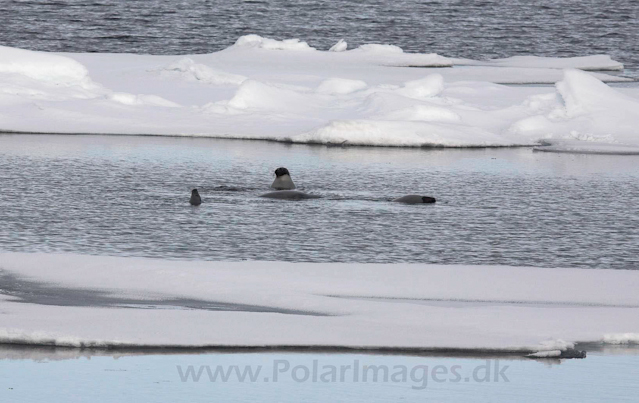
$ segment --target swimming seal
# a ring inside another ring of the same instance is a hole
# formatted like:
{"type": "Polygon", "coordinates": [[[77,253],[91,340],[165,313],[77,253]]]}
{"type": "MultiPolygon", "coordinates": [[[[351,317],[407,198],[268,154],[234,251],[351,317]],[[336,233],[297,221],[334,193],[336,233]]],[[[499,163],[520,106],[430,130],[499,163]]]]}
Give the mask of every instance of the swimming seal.
{"type": "Polygon", "coordinates": [[[296,188],[290,176],[288,169],[283,167],[280,167],[275,170],[276,177],[274,181],[270,187],[277,190],[291,190],[296,188]]]}
{"type": "Polygon", "coordinates": [[[421,203],[431,204],[436,202],[436,199],[432,197],[427,196],[415,195],[407,195],[393,200],[393,202],[396,202],[410,204],[423,204],[421,203]]]}
{"type": "Polygon", "coordinates": [[[322,196],[309,194],[300,191],[290,190],[278,190],[280,191],[270,192],[259,196],[261,197],[274,199],[287,200],[295,200],[312,199],[316,199],[322,196]]]}
{"type": "Polygon", "coordinates": [[[200,205],[202,201],[197,189],[193,189],[191,194],[190,201],[189,201],[191,205],[196,206],[200,205]]]}

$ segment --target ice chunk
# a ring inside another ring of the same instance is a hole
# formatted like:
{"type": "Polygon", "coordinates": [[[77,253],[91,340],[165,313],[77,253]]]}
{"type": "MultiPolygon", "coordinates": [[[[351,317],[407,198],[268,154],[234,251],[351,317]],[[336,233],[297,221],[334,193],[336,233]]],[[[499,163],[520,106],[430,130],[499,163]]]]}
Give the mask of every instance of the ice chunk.
{"type": "Polygon", "coordinates": [[[434,122],[404,121],[372,120],[336,120],[321,128],[307,133],[291,137],[292,142],[304,142],[328,144],[365,145],[390,146],[433,147],[445,146],[450,147],[463,147],[478,144],[486,146],[497,145],[510,145],[505,139],[479,127],[445,124],[434,122]]]}
{"type": "Polygon", "coordinates": [[[410,81],[405,83],[402,89],[398,90],[397,93],[409,97],[419,99],[430,98],[438,95],[444,90],[444,78],[439,74],[432,74],[422,79],[410,81]]]}
{"type": "Polygon", "coordinates": [[[59,85],[76,84],[88,78],[88,70],[81,64],[70,58],[49,53],[30,51],[15,48],[0,46],[0,73],[10,73],[23,75],[36,80],[40,80],[59,85]]]}
{"type": "Polygon", "coordinates": [[[342,52],[346,50],[347,50],[347,43],[344,39],[340,39],[337,43],[330,48],[329,51],[334,52],[342,52]]]}
{"type": "Polygon", "coordinates": [[[180,105],[155,95],[147,95],[141,94],[137,95],[126,93],[119,92],[115,92],[108,95],[107,97],[112,100],[121,104],[134,106],[145,105],[167,107],[179,107],[180,105]]]}
{"type": "Polygon", "coordinates": [[[258,109],[288,111],[292,108],[300,107],[305,105],[307,100],[300,92],[283,87],[269,84],[254,80],[246,80],[238,89],[232,99],[228,101],[228,105],[234,108],[241,109],[258,109]]]}
{"type": "MultiPolygon", "coordinates": [[[[513,133],[545,141],[553,147],[548,148],[544,147],[542,151],[605,153],[624,153],[623,146],[634,148],[639,147],[639,100],[623,94],[598,80],[586,72],[572,69],[564,71],[564,79],[556,84],[556,88],[560,103],[544,114],[524,118],[513,123],[508,130],[513,133]]],[[[552,105],[552,100],[548,99],[548,105],[552,105]]],[[[542,111],[548,106],[541,106],[542,111]]]]}
{"type": "Polygon", "coordinates": [[[609,334],[604,335],[603,339],[603,343],[608,344],[639,344],[639,333],[615,333],[609,334]]]}
{"type": "Polygon", "coordinates": [[[400,54],[404,51],[399,47],[394,45],[382,44],[364,44],[353,50],[356,52],[363,52],[381,54],[400,54]]]}
{"type": "Polygon", "coordinates": [[[557,358],[561,356],[562,352],[561,350],[549,350],[547,351],[541,351],[527,355],[527,357],[536,358],[550,358],[557,357],[557,358]]]}
{"type": "Polygon", "coordinates": [[[365,44],[348,52],[348,54],[361,60],[365,60],[369,63],[375,63],[380,65],[389,66],[414,67],[449,67],[453,65],[451,60],[433,53],[429,54],[422,54],[404,53],[400,47],[394,45],[382,44],[365,44]]]}
{"type": "MultiPolygon", "coordinates": [[[[291,119],[298,119],[303,120],[312,115],[321,114],[324,109],[330,105],[330,100],[319,97],[308,88],[291,86],[272,83],[267,83],[255,80],[246,80],[237,90],[233,97],[228,101],[217,102],[217,106],[226,106],[238,111],[257,112],[269,114],[279,120],[286,116],[291,119]]],[[[233,114],[233,111],[227,111],[226,114],[233,114]]],[[[220,113],[219,107],[214,111],[220,113]]]]}
{"type": "Polygon", "coordinates": [[[200,81],[204,83],[218,85],[238,85],[245,81],[247,77],[228,73],[211,68],[203,64],[196,63],[190,58],[186,57],[178,60],[165,67],[163,71],[177,73],[185,78],[200,81]]]}
{"type": "Polygon", "coordinates": [[[364,81],[339,78],[331,78],[323,81],[317,88],[317,92],[325,94],[347,94],[364,89],[368,86],[364,81]]]}
{"type": "Polygon", "coordinates": [[[284,50],[305,51],[316,50],[315,48],[311,47],[305,42],[301,41],[298,39],[289,39],[281,41],[262,37],[258,35],[253,34],[240,37],[235,43],[235,46],[239,47],[258,48],[272,50],[284,50]]]}
{"type": "Polygon", "coordinates": [[[520,56],[515,56],[507,58],[479,61],[467,59],[453,59],[455,65],[495,66],[504,67],[543,68],[560,69],[573,68],[583,70],[597,70],[602,71],[606,70],[613,71],[621,71],[625,67],[622,63],[615,61],[608,55],[593,55],[591,56],[560,58],[556,57],[520,56]]]}
{"type": "Polygon", "coordinates": [[[565,113],[567,117],[573,117],[585,114],[606,111],[617,111],[636,115],[639,111],[639,102],[635,99],[623,95],[607,85],[588,74],[578,70],[566,70],[564,73],[564,79],[556,84],[557,91],[561,96],[564,102],[565,108],[565,113]]]}
{"type": "Polygon", "coordinates": [[[382,116],[382,119],[387,120],[413,121],[448,122],[459,122],[461,119],[460,115],[448,108],[426,105],[415,105],[410,107],[393,111],[387,114],[382,116]]]}

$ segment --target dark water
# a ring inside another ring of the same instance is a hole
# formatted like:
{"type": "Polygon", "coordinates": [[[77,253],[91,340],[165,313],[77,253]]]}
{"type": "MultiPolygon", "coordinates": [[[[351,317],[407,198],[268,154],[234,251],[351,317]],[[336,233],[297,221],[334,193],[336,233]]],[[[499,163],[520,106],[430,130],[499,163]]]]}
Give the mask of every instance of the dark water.
{"type": "Polygon", "coordinates": [[[165,54],[204,53],[222,49],[232,44],[239,36],[252,33],[279,39],[297,37],[320,49],[326,49],[342,37],[353,46],[365,43],[392,43],[412,52],[434,52],[452,57],[489,58],[523,55],[558,56],[563,57],[607,53],[636,71],[639,64],[639,3],[635,0],[540,0],[536,1],[514,0],[467,0],[325,1],[254,0],[250,1],[196,0],[190,1],[127,0],[3,0],[0,4],[0,44],[38,50],[76,52],[119,52],[165,54]]]}
{"type": "Polygon", "coordinates": [[[572,155],[534,152],[530,149],[438,150],[371,148],[340,148],[260,142],[187,138],[95,136],[1,135],[0,140],[0,249],[12,251],[61,251],[81,253],[214,260],[242,259],[329,262],[411,262],[626,269],[639,269],[639,156],[572,155]],[[288,166],[299,188],[325,196],[321,199],[294,202],[258,198],[268,190],[276,167],[288,166]],[[438,197],[436,205],[401,205],[388,200],[408,193],[421,193],[438,197]],[[187,204],[191,187],[199,187],[204,203],[198,208],[187,204]]]}

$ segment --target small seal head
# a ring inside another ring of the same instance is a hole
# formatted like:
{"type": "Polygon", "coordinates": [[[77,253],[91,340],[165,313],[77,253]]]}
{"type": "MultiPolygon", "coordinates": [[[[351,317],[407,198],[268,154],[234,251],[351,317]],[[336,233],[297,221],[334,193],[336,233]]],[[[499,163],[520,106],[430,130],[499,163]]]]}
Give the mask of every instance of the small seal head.
{"type": "Polygon", "coordinates": [[[190,201],[189,201],[191,205],[196,206],[200,205],[202,202],[202,201],[197,189],[193,189],[191,193],[190,201]]]}
{"type": "Polygon", "coordinates": [[[432,197],[427,196],[415,195],[407,195],[393,200],[393,202],[396,202],[410,204],[423,204],[421,203],[431,204],[436,202],[436,199],[432,197]]]}
{"type": "Polygon", "coordinates": [[[296,188],[292,180],[289,172],[287,168],[281,167],[275,170],[276,177],[274,181],[270,187],[277,190],[291,190],[296,188]]]}

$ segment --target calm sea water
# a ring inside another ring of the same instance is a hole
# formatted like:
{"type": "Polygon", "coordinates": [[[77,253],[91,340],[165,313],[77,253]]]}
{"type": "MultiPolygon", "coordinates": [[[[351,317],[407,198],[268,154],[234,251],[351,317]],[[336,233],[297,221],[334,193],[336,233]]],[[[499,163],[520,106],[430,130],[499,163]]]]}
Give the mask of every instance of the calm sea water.
{"type": "Polygon", "coordinates": [[[637,383],[639,356],[630,352],[625,355],[602,355],[594,352],[584,360],[520,360],[428,357],[412,357],[354,354],[298,354],[292,353],[172,355],[141,355],[91,356],[89,352],[68,351],[68,358],[63,352],[54,358],[31,350],[0,352],[0,394],[8,402],[48,402],[52,403],[93,402],[195,402],[200,403],[216,401],[235,402],[392,402],[396,401],[413,402],[433,401],[442,402],[571,402],[576,403],[613,402],[635,402],[639,387],[637,383]],[[182,381],[178,367],[186,374],[190,366],[196,372],[202,369],[202,375],[196,383],[191,375],[182,381]],[[216,370],[231,371],[227,381],[207,376],[207,366],[214,375],[216,370]],[[245,376],[242,383],[234,370],[234,365],[245,376]],[[335,368],[336,379],[330,377],[331,366],[335,368]],[[406,367],[406,378],[400,373],[406,367]],[[364,376],[366,366],[372,368],[364,376]]]}
{"type": "Polygon", "coordinates": [[[639,156],[572,155],[534,152],[530,149],[438,150],[373,148],[345,148],[212,139],[110,136],[0,135],[0,249],[14,251],[50,251],[169,258],[219,260],[238,259],[328,262],[411,262],[626,269],[639,269],[639,212],[636,201],[639,197],[639,156]],[[294,202],[258,198],[269,189],[276,167],[287,166],[299,188],[325,196],[321,199],[294,202]],[[413,192],[438,197],[436,205],[400,205],[389,200],[413,192]],[[192,187],[198,187],[204,201],[198,208],[187,203],[192,187]]]}
{"type": "Polygon", "coordinates": [[[373,1],[261,0],[234,1],[212,0],[179,1],[175,0],[3,0],[0,4],[0,44],[38,50],[76,52],[119,52],[165,54],[206,53],[222,49],[232,44],[239,36],[252,33],[279,39],[300,38],[321,49],[326,49],[342,37],[354,47],[364,43],[392,43],[412,52],[433,52],[452,57],[491,58],[517,55],[576,56],[605,53],[626,64],[634,73],[639,65],[639,3],[635,0],[539,0],[535,1],[517,0],[417,0],[373,1]]]}

